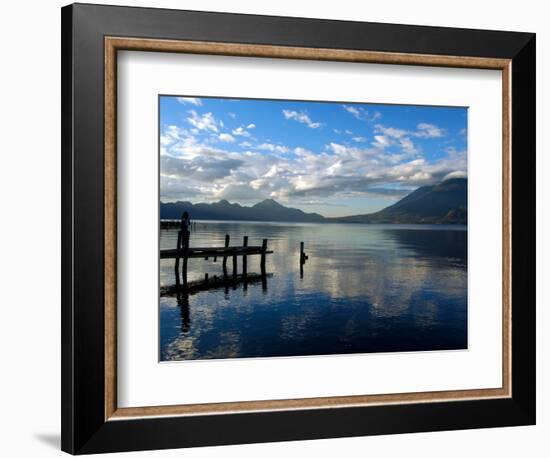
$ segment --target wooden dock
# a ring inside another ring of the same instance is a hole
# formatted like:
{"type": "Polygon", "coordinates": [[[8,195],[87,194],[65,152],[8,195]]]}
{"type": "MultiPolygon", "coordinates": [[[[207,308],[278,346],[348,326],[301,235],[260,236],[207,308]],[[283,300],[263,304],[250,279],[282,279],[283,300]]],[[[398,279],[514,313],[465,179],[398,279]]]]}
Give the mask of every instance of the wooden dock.
{"type": "Polygon", "coordinates": [[[243,244],[239,246],[230,246],[230,237],[228,233],[225,237],[225,243],[223,247],[190,247],[190,236],[189,224],[182,221],[178,235],[176,248],[160,250],[160,259],[175,259],[174,270],[176,282],[175,289],[184,291],[195,290],[203,290],[220,286],[220,282],[246,282],[249,276],[252,281],[258,274],[248,274],[248,256],[260,255],[260,267],[261,271],[260,278],[266,278],[266,256],[274,252],[267,249],[268,239],[263,239],[262,244],[257,246],[248,245],[248,236],[243,236],[243,244]],[[202,259],[207,260],[211,259],[216,263],[218,258],[222,258],[223,277],[210,279],[208,273],[205,273],[204,281],[200,281],[200,288],[195,281],[191,285],[187,280],[188,267],[188,259],[202,259]],[[232,267],[231,278],[228,274],[227,262],[230,257],[232,261],[232,267]],[[242,257],[242,274],[238,273],[238,257],[242,257]]]}
{"type": "MultiPolygon", "coordinates": [[[[262,246],[241,246],[237,247],[191,247],[187,249],[187,258],[203,258],[207,259],[209,258],[241,256],[258,255],[264,254],[263,248],[262,246]]],[[[180,258],[183,258],[185,253],[183,249],[178,250],[176,249],[169,249],[160,251],[160,259],[175,259],[178,254],[180,258]]],[[[266,250],[265,254],[273,254],[272,250],[266,250]]]]}

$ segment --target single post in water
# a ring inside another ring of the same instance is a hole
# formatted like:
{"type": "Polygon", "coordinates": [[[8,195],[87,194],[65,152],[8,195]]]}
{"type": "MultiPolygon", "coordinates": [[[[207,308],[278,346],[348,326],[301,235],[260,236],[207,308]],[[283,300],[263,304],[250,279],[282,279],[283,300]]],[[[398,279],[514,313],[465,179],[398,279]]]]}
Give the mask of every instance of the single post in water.
{"type": "Polygon", "coordinates": [[[266,276],[266,264],[265,266],[266,260],[266,256],[267,246],[268,240],[263,238],[262,245],[261,260],[260,265],[262,278],[266,276]]]}
{"type": "Polygon", "coordinates": [[[303,267],[305,263],[308,258],[304,250],[304,241],[300,242],[300,278],[303,278],[303,267]]]}
{"type": "MultiPolygon", "coordinates": [[[[227,257],[224,253],[223,260],[223,269],[224,277],[226,280],[227,276],[227,257]]],[[[228,248],[229,246],[230,238],[229,234],[226,234],[225,237],[225,248],[228,248]]]]}
{"type": "MultiPolygon", "coordinates": [[[[242,274],[245,278],[247,274],[247,256],[245,255],[243,255],[242,264],[242,274]]],[[[248,236],[244,236],[243,239],[243,247],[246,248],[247,248],[248,244],[248,236]]]]}

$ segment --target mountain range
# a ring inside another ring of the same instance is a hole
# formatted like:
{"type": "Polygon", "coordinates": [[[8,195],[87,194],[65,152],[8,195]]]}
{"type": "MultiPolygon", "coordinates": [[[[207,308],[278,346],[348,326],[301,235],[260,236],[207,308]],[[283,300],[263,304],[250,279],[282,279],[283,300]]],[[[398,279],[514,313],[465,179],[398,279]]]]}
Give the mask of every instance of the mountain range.
{"type": "Polygon", "coordinates": [[[265,221],[298,222],[324,222],[325,218],[321,215],[316,213],[306,213],[298,209],[285,207],[272,199],[266,199],[250,207],[240,205],[236,203],[230,203],[226,200],[208,204],[204,203],[193,204],[189,202],[183,202],[161,203],[160,210],[160,215],[161,219],[179,219],[184,211],[187,211],[192,219],[227,220],[265,221]]]}
{"type": "Polygon", "coordinates": [[[264,200],[250,207],[222,200],[215,203],[202,203],[194,204],[184,201],[160,203],[160,219],[179,219],[184,211],[187,211],[192,219],[266,221],[287,222],[389,223],[416,224],[428,223],[435,224],[467,224],[467,178],[456,178],[446,180],[436,185],[420,187],[394,204],[374,213],[332,218],[327,218],[317,213],[307,213],[298,209],[286,207],[271,199],[264,200]]]}
{"type": "Polygon", "coordinates": [[[446,180],[436,185],[420,187],[394,204],[374,213],[335,218],[330,219],[334,221],[350,223],[391,223],[414,224],[424,223],[439,224],[467,224],[467,178],[456,178],[446,180]]]}

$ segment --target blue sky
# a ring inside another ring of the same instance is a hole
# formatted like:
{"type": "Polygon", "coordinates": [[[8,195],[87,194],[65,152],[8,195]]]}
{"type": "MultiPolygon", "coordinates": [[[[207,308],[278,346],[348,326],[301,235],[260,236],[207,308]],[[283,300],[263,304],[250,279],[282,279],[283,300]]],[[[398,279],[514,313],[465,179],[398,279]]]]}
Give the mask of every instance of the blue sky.
{"type": "Polygon", "coordinates": [[[223,199],[245,205],[252,205],[266,198],[272,198],[284,205],[328,216],[338,216],[368,213],[384,208],[420,186],[439,182],[450,177],[467,175],[467,109],[462,107],[443,107],[273,100],[207,98],[170,96],[160,96],[160,145],[161,201],[213,202],[223,199]]]}

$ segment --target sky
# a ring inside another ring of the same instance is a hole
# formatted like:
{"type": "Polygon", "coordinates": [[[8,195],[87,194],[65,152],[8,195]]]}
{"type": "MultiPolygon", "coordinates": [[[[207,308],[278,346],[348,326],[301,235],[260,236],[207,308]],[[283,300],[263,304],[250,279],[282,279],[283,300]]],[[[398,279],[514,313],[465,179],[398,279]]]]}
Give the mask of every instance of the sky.
{"type": "Polygon", "coordinates": [[[248,206],[269,198],[287,206],[328,216],[342,216],[370,213],[392,204],[420,186],[438,183],[451,177],[465,177],[467,170],[467,108],[329,102],[218,98],[164,95],[159,97],[160,185],[160,201],[216,202],[223,199],[248,206]]]}

